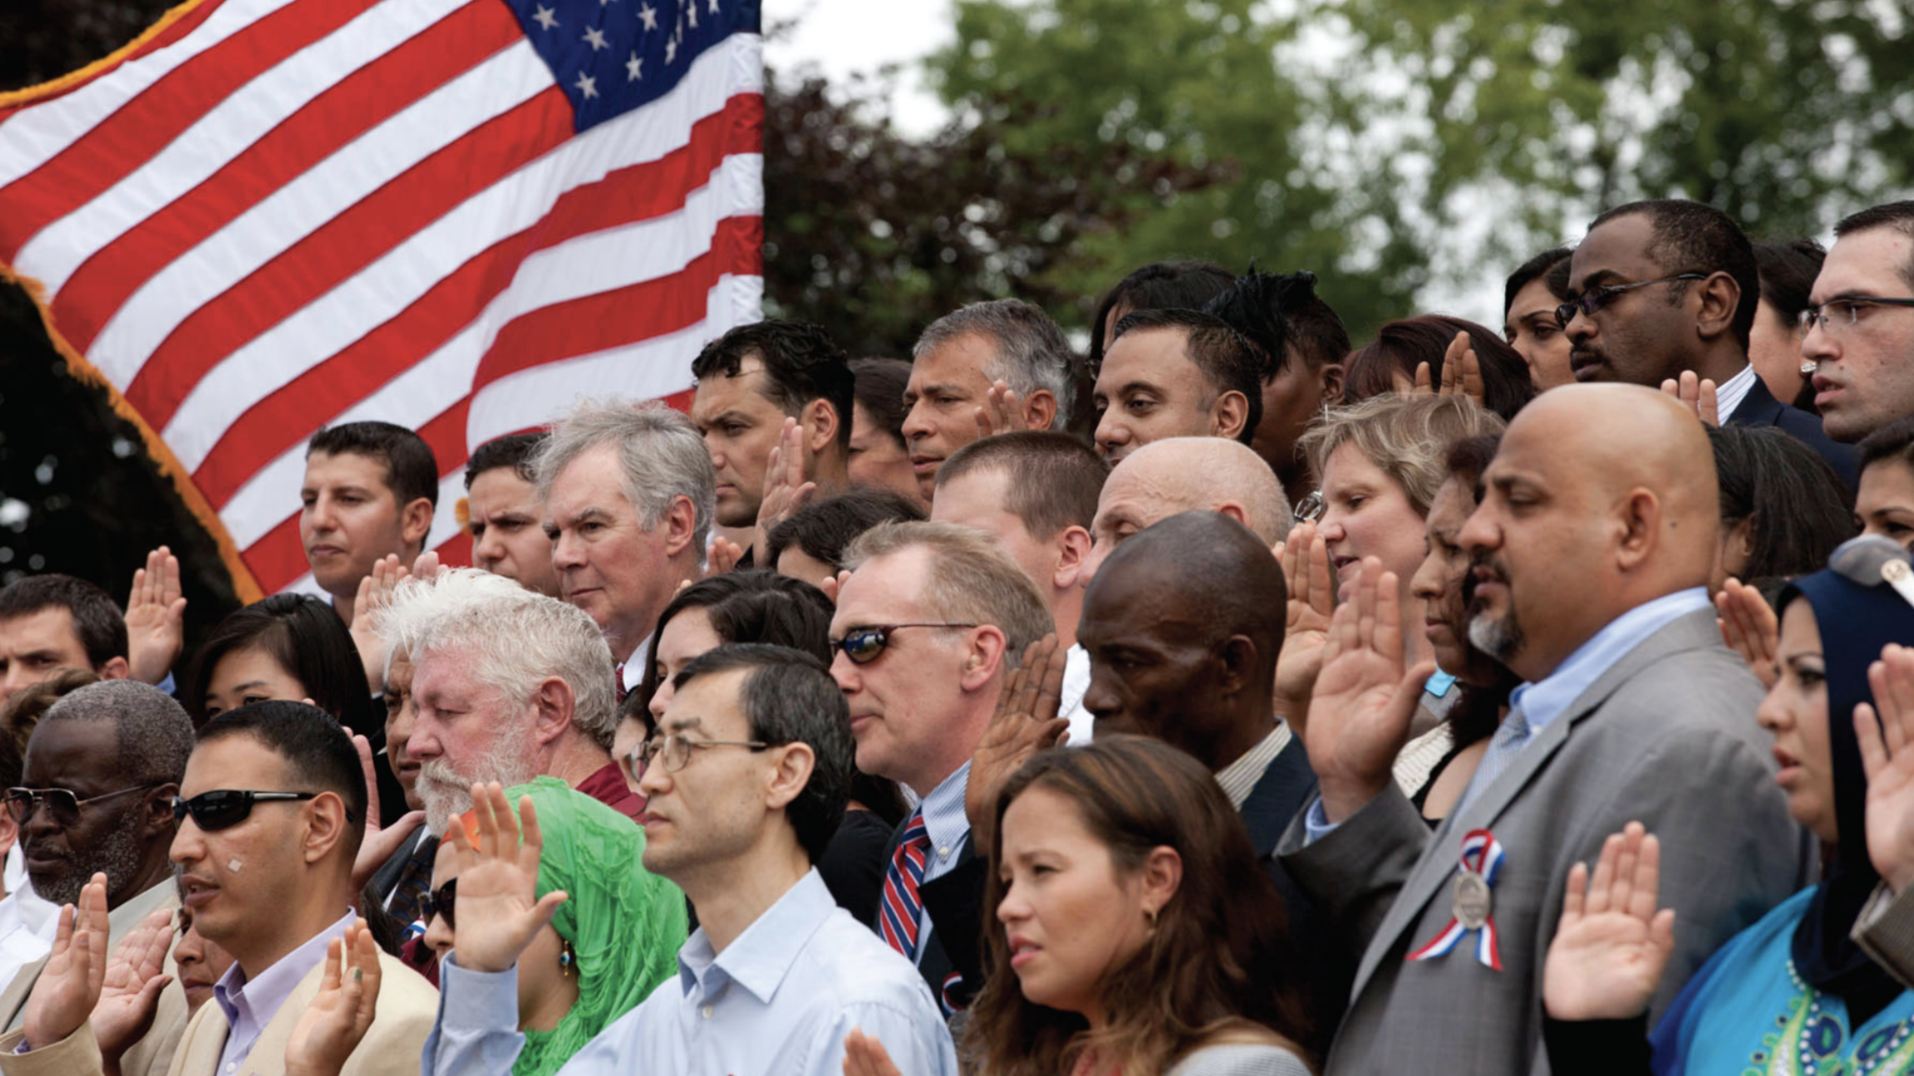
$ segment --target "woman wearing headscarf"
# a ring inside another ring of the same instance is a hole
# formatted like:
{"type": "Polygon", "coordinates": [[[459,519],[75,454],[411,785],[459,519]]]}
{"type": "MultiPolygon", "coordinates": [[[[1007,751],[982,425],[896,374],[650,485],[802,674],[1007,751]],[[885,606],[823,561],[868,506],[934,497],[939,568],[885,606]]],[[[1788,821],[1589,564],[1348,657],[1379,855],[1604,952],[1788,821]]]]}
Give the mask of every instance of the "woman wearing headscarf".
{"type": "MultiPolygon", "coordinates": [[[[515,1060],[502,1059],[495,1072],[509,1067],[514,1076],[548,1076],[613,1021],[631,1009],[677,971],[677,952],[687,938],[686,900],[678,887],[642,868],[643,834],[630,819],[553,777],[543,776],[506,791],[505,800],[516,814],[521,797],[531,798],[543,841],[536,886],[537,897],[561,890],[567,897],[519,960],[519,1028],[524,1040],[515,1060]]],[[[461,867],[454,841],[441,842],[428,909],[425,943],[441,956],[457,947],[456,888],[461,867]]],[[[424,1056],[431,1056],[434,1044],[428,1040],[424,1056]]]]}
{"type": "MultiPolygon", "coordinates": [[[[1646,1013],[1673,939],[1674,909],[1657,910],[1653,883],[1661,849],[1637,824],[1607,840],[1591,886],[1585,865],[1572,870],[1562,919],[1545,968],[1546,1038],[1551,1067],[1559,1076],[1589,1073],[1841,1072],[1881,1076],[1914,1071],[1914,996],[1868,956],[1850,934],[1880,879],[1867,848],[1867,780],[1854,716],[1858,704],[1873,702],[1867,671],[1888,644],[1914,642],[1914,607],[1880,579],[1868,584],[1827,569],[1788,584],[1777,603],[1781,616],[1774,683],[1758,716],[1775,738],[1779,784],[1794,818],[1822,841],[1831,861],[1824,880],[1784,902],[1717,952],[1691,979],[1646,1040],[1646,1013]]],[[[1670,855],[1708,855],[1709,849],[1670,848],[1670,855]]]]}

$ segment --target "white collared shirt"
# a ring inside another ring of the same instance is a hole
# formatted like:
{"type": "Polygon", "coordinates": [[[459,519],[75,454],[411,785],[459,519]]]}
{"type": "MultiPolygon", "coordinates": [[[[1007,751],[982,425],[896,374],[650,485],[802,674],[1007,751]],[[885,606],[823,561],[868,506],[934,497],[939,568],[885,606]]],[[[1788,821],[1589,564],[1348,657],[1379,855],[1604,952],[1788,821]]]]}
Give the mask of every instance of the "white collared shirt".
{"type": "Polygon", "coordinates": [[[1718,406],[1717,411],[1719,423],[1726,424],[1747,396],[1757,375],[1751,362],[1731,378],[1717,387],[1716,393],[1718,406]]]}
{"type": "Polygon", "coordinates": [[[1066,663],[1061,689],[1059,714],[1068,720],[1068,746],[1083,746],[1092,742],[1094,717],[1082,704],[1090,684],[1091,672],[1090,656],[1081,645],[1073,644],[1066,653],[1066,663]]]}

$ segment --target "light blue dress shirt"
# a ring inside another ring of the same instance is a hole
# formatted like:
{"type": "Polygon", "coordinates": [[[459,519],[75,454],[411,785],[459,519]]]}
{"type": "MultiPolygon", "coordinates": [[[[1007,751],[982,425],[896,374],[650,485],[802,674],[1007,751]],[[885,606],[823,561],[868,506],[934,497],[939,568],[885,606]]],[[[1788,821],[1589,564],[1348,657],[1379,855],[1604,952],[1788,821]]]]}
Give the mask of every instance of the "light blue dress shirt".
{"type": "MultiPolygon", "coordinates": [[[[1653,599],[1622,614],[1581,645],[1542,681],[1521,684],[1511,694],[1511,710],[1520,709],[1528,724],[1527,743],[1569,708],[1578,698],[1627,653],[1678,618],[1711,606],[1706,587],[1694,587],[1653,599]]],[[[1306,840],[1312,843],[1332,831],[1319,795],[1305,814],[1306,840]]],[[[1474,788],[1473,780],[1459,802],[1466,802],[1474,788]]]]}
{"type": "MultiPolygon", "coordinates": [[[[842,1076],[844,1037],[855,1028],[881,1041],[901,1072],[917,1076],[957,1076],[958,1068],[950,1035],[920,973],[865,926],[839,908],[814,868],[719,954],[701,927],[679,951],[679,979],[661,984],[645,1001],[610,1025],[566,1063],[559,1076],[638,1073],[708,1076],[842,1076]]],[[[525,1039],[517,1030],[517,967],[495,974],[460,969],[453,953],[440,963],[441,997],[437,1023],[422,1052],[426,1076],[508,1076],[525,1039]]]]}
{"type": "MultiPolygon", "coordinates": [[[[946,874],[957,865],[968,837],[969,821],[964,808],[970,764],[968,760],[923,798],[920,804],[929,841],[923,882],[928,883],[946,874]]],[[[918,959],[924,954],[933,926],[927,907],[919,915],[918,959]]]]}
{"type": "MultiPolygon", "coordinates": [[[[349,909],[342,918],[249,980],[237,964],[232,965],[214,985],[214,999],[226,1017],[230,1029],[223,1048],[218,1074],[232,1073],[243,1067],[263,1029],[274,1017],[289,995],[324,958],[330,941],[344,936],[357,916],[349,909]]],[[[276,1058],[270,1068],[280,1067],[276,1058]]]]}

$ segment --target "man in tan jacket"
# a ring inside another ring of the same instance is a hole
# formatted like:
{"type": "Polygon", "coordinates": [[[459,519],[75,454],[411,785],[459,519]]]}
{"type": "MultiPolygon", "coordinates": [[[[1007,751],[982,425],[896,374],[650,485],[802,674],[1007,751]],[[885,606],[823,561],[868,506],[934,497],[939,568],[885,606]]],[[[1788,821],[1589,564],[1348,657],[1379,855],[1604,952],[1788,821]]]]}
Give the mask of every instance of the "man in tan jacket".
{"type": "MultiPolygon", "coordinates": [[[[361,764],[345,731],[322,711],[302,703],[266,702],[223,713],[203,726],[181,784],[180,827],[170,851],[199,934],[229,951],[237,962],[215,986],[215,1004],[204,1005],[188,1025],[168,1071],[173,1076],[281,1076],[286,1070],[286,1043],[319,989],[327,943],[344,937],[353,923],[351,872],[365,824],[367,794],[361,764]]],[[[79,941],[49,962],[28,1004],[23,1030],[0,1039],[0,1073],[24,1076],[96,1076],[103,1070],[88,1013],[99,1023],[113,1004],[149,988],[147,978],[105,968],[106,999],[96,984],[106,961],[79,941]]],[[[383,955],[377,1017],[342,1069],[342,1076],[413,1074],[437,1011],[436,991],[408,967],[383,955]]]]}

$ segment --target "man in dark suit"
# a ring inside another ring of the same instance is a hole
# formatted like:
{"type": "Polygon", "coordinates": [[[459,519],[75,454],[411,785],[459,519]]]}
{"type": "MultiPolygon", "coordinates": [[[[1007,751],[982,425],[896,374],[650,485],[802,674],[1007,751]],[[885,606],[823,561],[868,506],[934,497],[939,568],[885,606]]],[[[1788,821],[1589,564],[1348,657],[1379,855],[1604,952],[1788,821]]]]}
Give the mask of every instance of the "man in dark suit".
{"type": "Polygon", "coordinates": [[[1086,591],[1079,637],[1091,660],[1091,680],[1083,703],[1095,718],[1095,735],[1134,734],[1157,738],[1187,753],[1209,768],[1242,817],[1256,852],[1285,897],[1292,932],[1311,972],[1302,979],[1314,996],[1318,1025],[1327,1026],[1340,1006],[1348,972],[1327,966],[1309,940],[1317,936],[1310,903],[1272,854],[1291,819],[1315,796],[1317,784],[1300,739],[1274,709],[1275,666],[1285,633],[1286,595],[1280,566],[1257,536],[1228,515],[1192,510],[1169,517],[1134,534],[1111,554],[1086,591]]]}
{"type": "Polygon", "coordinates": [[[849,575],[840,583],[829,637],[835,650],[831,672],[846,697],[859,770],[908,785],[921,799],[886,849],[886,876],[874,927],[893,948],[915,963],[948,1016],[962,1009],[982,983],[980,934],[988,858],[973,848],[967,805],[972,757],[995,710],[1000,689],[1027,647],[1053,632],[1052,617],[1033,581],[983,533],[953,523],[882,524],[858,537],[844,553],[849,575]]]}
{"type": "Polygon", "coordinates": [[[1818,418],[1775,400],[1750,365],[1747,349],[1760,298],[1758,268],[1751,242],[1731,217],[1704,203],[1671,199],[1629,203],[1599,215],[1572,255],[1568,301],[1561,309],[1571,315],[1560,322],[1572,345],[1571,366],[1578,382],[1621,381],[1657,388],[1676,386],[1686,400],[1694,401],[1707,381],[1713,383],[1719,422],[1755,427],[1775,426],[1806,444],[1831,465],[1852,491],[1859,477],[1856,450],[1828,438],[1818,418]]]}

